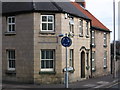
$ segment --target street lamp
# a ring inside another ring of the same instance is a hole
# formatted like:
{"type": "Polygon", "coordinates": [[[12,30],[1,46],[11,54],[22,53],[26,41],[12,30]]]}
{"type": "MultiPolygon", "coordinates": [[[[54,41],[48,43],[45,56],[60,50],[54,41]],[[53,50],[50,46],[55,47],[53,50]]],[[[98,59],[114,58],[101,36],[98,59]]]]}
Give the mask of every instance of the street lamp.
{"type": "Polygon", "coordinates": [[[116,57],[116,47],[115,34],[115,0],[113,0],[113,24],[114,36],[114,43],[113,41],[114,45],[114,67],[113,74],[113,78],[116,78],[117,74],[116,76],[116,64],[117,66],[116,57]]]}

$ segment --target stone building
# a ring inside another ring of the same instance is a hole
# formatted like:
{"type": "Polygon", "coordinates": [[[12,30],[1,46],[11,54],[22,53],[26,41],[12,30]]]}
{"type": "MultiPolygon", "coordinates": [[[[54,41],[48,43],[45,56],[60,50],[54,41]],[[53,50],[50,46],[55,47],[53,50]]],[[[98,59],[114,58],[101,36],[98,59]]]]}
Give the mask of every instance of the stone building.
{"type": "Polygon", "coordinates": [[[91,48],[91,67],[92,65],[91,70],[91,76],[94,77],[104,75],[106,75],[110,73],[110,66],[111,62],[110,53],[110,33],[111,31],[105,26],[95,17],[87,10],[85,8],[85,0],[83,0],[82,1],[82,6],[81,3],[81,2],[78,2],[82,0],[76,0],[77,1],[72,3],[72,4],[77,7],[80,11],[91,19],[91,46],[90,44],[91,48]],[[83,1],[84,3],[83,5],[83,1]]]}
{"type": "Polygon", "coordinates": [[[61,34],[67,34],[72,40],[72,44],[68,49],[68,65],[69,67],[73,67],[73,70],[69,72],[69,82],[73,82],[86,79],[90,77],[94,74],[94,75],[98,75],[105,74],[110,71],[109,70],[109,30],[99,30],[99,27],[94,29],[95,35],[96,37],[100,37],[101,38],[96,38],[95,41],[96,46],[97,47],[91,49],[90,44],[91,42],[91,33],[90,33],[92,27],[91,26],[91,22],[92,24],[91,18],[84,13],[75,6],[70,2],[15,2],[4,2],[2,6],[3,10],[2,23],[2,59],[2,67],[3,81],[13,81],[17,82],[36,83],[63,83],[64,81],[64,74],[63,70],[64,70],[66,64],[65,61],[65,56],[66,54],[65,49],[66,48],[61,45],[61,38],[63,38],[58,36],[61,34]],[[93,49],[96,51],[96,55],[95,64],[100,64],[95,66],[95,73],[91,72],[93,65],[91,61],[91,50],[93,51],[93,49]],[[104,50],[108,50],[107,53],[107,69],[103,69],[104,67],[103,61],[102,61],[104,57],[104,50]],[[104,37],[104,32],[107,32],[107,47],[103,47],[104,37]],[[98,52],[99,52],[97,43],[101,45],[101,53],[97,53],[98,52]],[[97,39],[101,39],[101,42],[98,42],[97,39]],[[101,72],[97,71],[101,69],[101,72]]]}

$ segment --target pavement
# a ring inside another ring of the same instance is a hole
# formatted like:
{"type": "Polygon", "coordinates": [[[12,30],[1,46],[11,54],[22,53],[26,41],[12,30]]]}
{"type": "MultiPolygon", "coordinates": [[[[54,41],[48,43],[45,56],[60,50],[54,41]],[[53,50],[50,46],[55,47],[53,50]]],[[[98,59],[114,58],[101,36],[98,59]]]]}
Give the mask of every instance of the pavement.
{"type": "MultiPolygon", "coordinates": [[[[115,88],[119,90],[120,90],[120,79],[119,77],[115,78],[113,78],[113,75],[109,74],[111,75],[104,76],[93,78],[92,78],[85,80],[72,83],[69,83],[69,88],[73,89],[78,88],[92,90],[90,89],[103,88],[111,88],[113,84],[115,88]]],[[[16,83],[4,82],[2,85],[2,90],[34,90],[38,89],[36,90],[43,88],[65,88],[64,84],[45,84],[47,85],[43,84],[38,85],[36,84],[24,84],[16,83]]]]}

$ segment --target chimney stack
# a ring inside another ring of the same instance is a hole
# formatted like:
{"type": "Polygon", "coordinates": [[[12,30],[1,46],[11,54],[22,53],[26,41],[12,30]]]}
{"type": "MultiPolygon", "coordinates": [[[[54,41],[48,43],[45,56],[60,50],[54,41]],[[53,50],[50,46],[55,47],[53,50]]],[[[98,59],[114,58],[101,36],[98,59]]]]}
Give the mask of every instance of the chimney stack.
{"type": "Polygon", "coordinates": [[[75,0],[75,2],[79,3],[82,7],[86,8],[86,4],[85,0],[75,0]]]}

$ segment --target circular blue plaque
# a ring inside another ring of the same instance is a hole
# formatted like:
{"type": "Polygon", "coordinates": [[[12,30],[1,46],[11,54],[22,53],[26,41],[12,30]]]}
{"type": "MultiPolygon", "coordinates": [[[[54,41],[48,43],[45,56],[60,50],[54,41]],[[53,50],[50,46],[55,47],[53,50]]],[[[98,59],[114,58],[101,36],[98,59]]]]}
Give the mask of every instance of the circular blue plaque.
{"type": "Polygon", "coordinates": [[[66,37],[63,37],[61,40],[61,44],[65,47],[67,47],[71,46],[72,42],[72,40],[68,37],[64,36],[66,37]]]}

